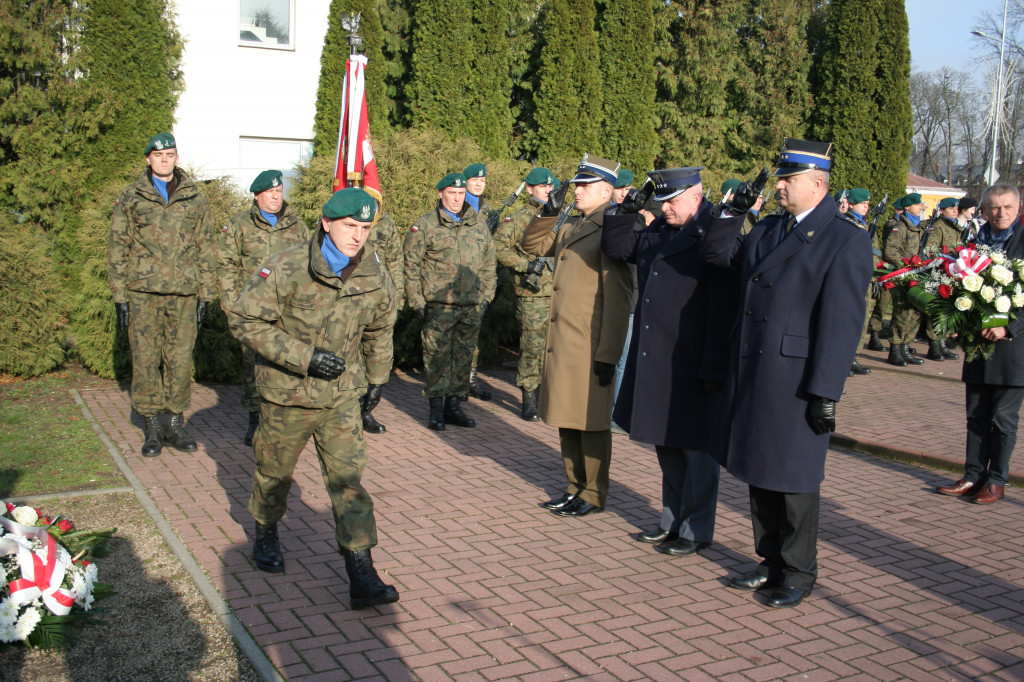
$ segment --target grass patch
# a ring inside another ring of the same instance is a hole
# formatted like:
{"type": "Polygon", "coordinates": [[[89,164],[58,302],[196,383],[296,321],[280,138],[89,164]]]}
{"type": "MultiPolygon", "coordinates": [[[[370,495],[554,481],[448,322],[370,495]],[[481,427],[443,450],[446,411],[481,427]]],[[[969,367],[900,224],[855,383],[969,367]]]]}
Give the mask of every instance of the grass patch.
{"type": "Polygon", "coordinates": [[[79,368],[71,368],[30,380],[0,376],[0,499],[61,492],[109,488],[128,485],[71,394],[69,389],[94,385],[98,380],[79,368]]]}

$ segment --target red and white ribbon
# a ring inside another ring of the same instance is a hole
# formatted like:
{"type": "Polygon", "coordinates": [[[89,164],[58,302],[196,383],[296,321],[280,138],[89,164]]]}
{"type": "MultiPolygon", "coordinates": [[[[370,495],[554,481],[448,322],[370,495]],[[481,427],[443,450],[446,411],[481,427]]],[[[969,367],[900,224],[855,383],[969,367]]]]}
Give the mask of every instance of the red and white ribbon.
{"type": "Polygon", "coordinates": [[[55,541],[45,528],[28,526],[0,517],[0,526],[13,535],[43,540],[46,546],[45,557],[41,557],[17,541],[7,538],[0,538],[0,555],[16,554],[22,577],[9,582],[12,603],[21,606],[40,598],[49,610],[56,615],[65,615],[70,612],[77,596],[74,591],[61,587],[71,558],[67,551],[55,541]]]}
{"type": "Polygon", "coordinates": [[[960,279],[970,275],[978,275],[988,267],[991,263],[991,258],[980,253],[972,248],[968,247],[959,251],[956,258],[952,260],[948,260],[944,263],[944,267],[948,275],[960,279]]]}

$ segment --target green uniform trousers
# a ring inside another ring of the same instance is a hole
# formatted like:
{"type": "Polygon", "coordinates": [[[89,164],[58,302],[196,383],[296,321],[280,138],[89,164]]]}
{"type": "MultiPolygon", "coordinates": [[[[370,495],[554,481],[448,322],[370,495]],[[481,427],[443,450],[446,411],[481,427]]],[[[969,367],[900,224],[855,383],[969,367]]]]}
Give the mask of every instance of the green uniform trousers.
{"type": "Polygon", "coordinates": [[[559,428],[559,435],[561,451],[568,481],[567,493],[579,495],[585,502],[603,508],[606,503],[609,487],[612,438],[610,430],[598,431],[586,431],[564,428],[559,428]]]}
{"type": "Polygon", "coordinates": [[[284,515],[295,466],[301,451],[312,435],[335,519],[337,542],[340,548],[356,551],[369,549],[377,544],[373,502],[369,494],[361,485],[361,477],[367,462],[367,454],[361,426],[360,406],[356,397],[336,407],[317,409],[278,405],[264,401],[261,405],[260,423],[253,444],[256,461],[252,494],[248,506],[249,512],[257,522],[266,525],[277,523],[284,515]]]}
{"type": "Polygon", "coordinates": [[[478,340],[482,316],[477,305],[455,305],[428,303],[421,331],[426,386],[424,392],[427,397],[450,396],[467,397],[469,388],[469,371],[478,340]]]}
{"type": "Polygon", "coordinates": [[[198,330],[196,319],[197,299],[195,295],[156,294],[128,291],[130,319],[128,334],[132,352],[132,376],[131,397],[132,407],[144,418],[163,412],[182,413],[189,407],[194,346],[198,330]]]}
{"type": "Polygon", "coordinates": [[[892,314],[892,297],[890,291],[883,288],[874,302],[873,307],[870,307],[870,317],[869,327],[871,331],[879,332],[883,330],[884,322],[884,317],[892,314]]]}
{"type": "Polygon", "coordinates": [[[255,369],[256,353],[243,344],[242,346],[243,380],[241,394],[241,401],[244,408],[250,412],[258,412],[260,409],[260,399],[255,380],[255,369]]]}
{"type": "Polygon", "coordinates": [[[551,298],[542,296],[517,297],[517,313],[521,322],[520,345],[517,379],[517,385],[526,390],[535,390],[539,387],[542,377],[546,340],[550,316],[551,298]]]}

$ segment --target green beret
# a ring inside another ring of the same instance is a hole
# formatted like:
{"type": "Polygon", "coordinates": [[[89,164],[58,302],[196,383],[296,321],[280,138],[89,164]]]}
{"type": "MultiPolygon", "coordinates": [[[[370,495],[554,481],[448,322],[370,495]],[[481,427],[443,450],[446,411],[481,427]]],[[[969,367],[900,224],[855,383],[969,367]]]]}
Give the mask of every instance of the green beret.
{"type": "Polygon", "coordinates": [[[480,163],[470,164],[464,171],[463,174],[466,178],[475,177],[486,177],[486,168],[484,164],[480,163]]]}
{"type": "Polygon", "coordinates": [[[144,156],[148,156],[151,151],[156,150],[172,149],[176,148],[176,144],[175,139],[171,133],[167,132],[168,133],[161,133],[154,136],[149,140],[144,150],[144,156]]]}
{"type": "Polygon", "coordinates": [[[249,191],[257,194],[269,189],[276,187],[280,187],[283,183],[283,179],[282,172],[277,170],[265,170],[256,177],[249,187],[249,191]]]}
{"type": "Polygon", "coordinates": [[[845,189],[835,191],[834,198],[837,203],[841,201],[845,193],[847,201],[849,201],[849,190],[845,189]]]}
{"type": "Polygon", "coordinates": [[[556,180],[548,169],[544,167],[537,167],[530,171],[525,178],[525,182],[530,185],[536,185],[555,184],[556,180]]]}
{"type": "Polygon", "coordinates": [[[465,188],[466,182],[466,177],[463,173],[455,172],[445,176],[436,184],[436,189],[442,190],[451,186],[458,188],[465,188]]]}
{"type": "Polygon", "coordinates": [[[553,186],[553,190],[558,190],[561,186],[562,182],[556,176],[554,179],[553,177],[553,182],[551,183],[553,186]]]}
{"type": "Polygon", "coordinates": [[[623,188],[631,186],[634,181],[634,175],[629,169],[620,169],[618,173],[616,181],[614,185],[615,188],[623,188]]]}
{"type": "Polygon", "coordinates": [[[333,219],[352,217],[359,221],[366,222],[372,221],[377,209],[376,200],[362,188],[354,187],[342,189],[334,193],[324,206],[322,213],[325,218],[333,219]]]}
{"type": "Polygon", "coordinates": [[[953,207],[959,207],[959,199],[948,197],[943,199],[939,202],[938,207],[940,210],[953,207]]]}
{"type": "Polygon", "coordinates": [[[730,192],[735,193],[741,183],[741,181],[737,179],[728,179],[723,182],[720,190],[723,196],[730,192]]]}
{"type": "Polygon", "coordinates": [[[921,193],[910,193],[903,198],[904,206],[905,207],[922,203],[923,199],[921,193]]]}
{"type": "Polygon", "coordinates": [[[855,188],[848,191],[847,199],[850,204],[858,204],[870,200],[870,192],[863,188],[855,188]]]}

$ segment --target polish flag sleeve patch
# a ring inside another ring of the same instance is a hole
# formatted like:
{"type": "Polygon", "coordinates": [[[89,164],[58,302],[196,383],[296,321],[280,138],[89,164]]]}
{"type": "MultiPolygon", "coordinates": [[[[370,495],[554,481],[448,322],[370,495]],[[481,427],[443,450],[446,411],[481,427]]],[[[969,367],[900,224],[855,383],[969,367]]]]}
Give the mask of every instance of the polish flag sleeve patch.
{"type": "Polygon", "coordinates": [[[268,267],[263,267],[258,274],[261,278],[266,279],[272,272],[272,270],[268,267]]]}

